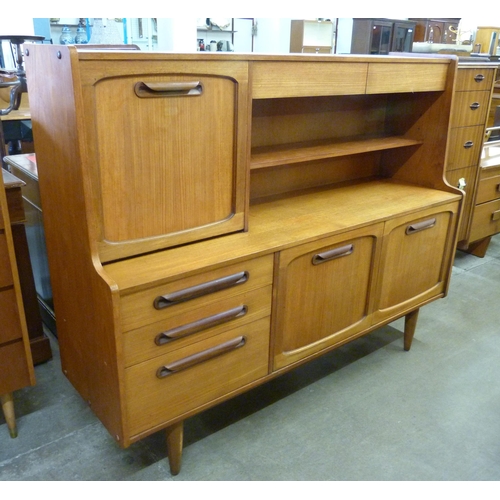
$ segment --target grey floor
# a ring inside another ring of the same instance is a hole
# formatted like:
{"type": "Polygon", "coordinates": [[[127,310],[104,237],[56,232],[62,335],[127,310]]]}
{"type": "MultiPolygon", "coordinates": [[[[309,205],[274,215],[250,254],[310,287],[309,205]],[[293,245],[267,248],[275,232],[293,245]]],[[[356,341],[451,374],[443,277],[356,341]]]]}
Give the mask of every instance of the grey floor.
{"type": "Polygon", "coordinates": [[[124,450],[120,449],[61,373],[57,345],[53,341],[54,359],[36,367],[37,385],[15,393],[19,437],[10,440],[4,419],[0,415],[0,481],[115,480],[145,481],[306,480],[369,481],[500,481],[500,236],[496,236],[484,259],[457,252],[449,296],[422,308],[411,352],[402,351],[402,320],[347,345],[310,364],[187,421],[185,427],[185,444],[182,471],[177,477],[170,476],[162,431],[124,450]]]}

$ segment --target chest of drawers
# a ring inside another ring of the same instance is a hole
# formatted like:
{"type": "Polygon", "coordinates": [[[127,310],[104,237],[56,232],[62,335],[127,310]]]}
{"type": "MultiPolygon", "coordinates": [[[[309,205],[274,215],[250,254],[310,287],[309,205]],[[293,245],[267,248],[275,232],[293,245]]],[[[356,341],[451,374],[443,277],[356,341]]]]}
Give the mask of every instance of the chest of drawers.
{"type": "Polygon", "coordinates": [[[459,64],[456,82],[451,115],[450,146],[446,169],[446,177],[451,184],[464,190],[466,197],[462,213],[458,241],[458,249],[467,250],[476,241],[477,233],[473,228],[473,217],[480,180],[480,158],[483,146],[488,115],[496,72],[497,65],[493,63],[478,64],[468,63],[459,64]]]}
{"type": "Polygon", "coordinates": [[[443,180],[451,104],[457,61],[452,57],[420,58],[409,57],[241,56],[234,54],[175,54],[92,51],[66,47],[34,46],[26,57],[39,175],[63,372],[123,448],[160,429],[166,429],[170,468],[175,475],[181,468],[183,420],[398,318],[405,316],[404,348],[409,351],[420,306],[447,294],[463,194],[443,180]],[[215,130],[198,129],[201,109],[215,130]],[[221,207],[212,206],[223,191],[221,207]],[[41,74],[45,85],[36,85],[41,74]]]}
{"type": "Polygon", "coordinates": [[[0,177],[0,318],[2,318],[0,330],[0,397],[3,410],[11,436],[15,437],[17,433],[14,408],[13,392],[24,387],[31,385],[35,383],[33,364],[30,347],[17,264],[15,255],[11,224],[4,185],[4,178],[9,176],[8,172],[4,172],[0,177]]]}

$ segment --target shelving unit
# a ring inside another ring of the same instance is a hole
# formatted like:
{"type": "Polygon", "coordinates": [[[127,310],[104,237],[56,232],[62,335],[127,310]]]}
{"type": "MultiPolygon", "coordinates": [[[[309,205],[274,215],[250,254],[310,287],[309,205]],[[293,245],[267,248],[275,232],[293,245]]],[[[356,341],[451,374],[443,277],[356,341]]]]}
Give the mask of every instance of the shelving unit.
{"type": "Polygon", "coordinates": [[[55,308],[64,321],[57,325],[64,373],[123,448],[152,433],[165,429],[171,473],[178,474],[181,468],[183,421],[396,319],[405,316],[404,350],[410,349],[420,307],[447,294],[464,193],[443,180],[457,59],[453,57],[379,57],[302,55],[168,54],[133,51],[105,52],[35,46],[26,61],[28,76],[43,74],[47,85],[35,87],[32,114],[38,166],[55,308]],[[219,117],[207,128],[204,116],[219,117]],[[195,83],[200,92],[185,93],[195,83]]]}

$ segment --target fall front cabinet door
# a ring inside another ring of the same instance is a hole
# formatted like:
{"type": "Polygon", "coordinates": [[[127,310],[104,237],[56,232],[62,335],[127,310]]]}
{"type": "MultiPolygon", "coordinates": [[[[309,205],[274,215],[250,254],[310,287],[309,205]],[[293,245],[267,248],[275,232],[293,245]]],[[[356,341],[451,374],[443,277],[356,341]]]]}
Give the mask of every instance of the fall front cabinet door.
{"type": "Polygon", "coordinates": [[[278,369],[331,346],[348,338],[368,326],[373,272],[377,244],[383,232],[383,224],[377,224],[368,228],[303,245],[280,252],[279,259],[275,354],[274,359],[274,369],[278,369]]]}

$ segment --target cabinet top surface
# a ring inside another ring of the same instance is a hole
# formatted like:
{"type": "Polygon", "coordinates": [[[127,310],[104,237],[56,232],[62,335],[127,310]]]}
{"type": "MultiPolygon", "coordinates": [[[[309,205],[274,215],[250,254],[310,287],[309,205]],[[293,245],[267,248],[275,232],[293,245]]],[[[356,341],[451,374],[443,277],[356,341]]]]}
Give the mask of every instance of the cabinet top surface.
{"type": "MultiPolygon", "coordinates": [[[[227,53],[199,53],[149,52],[126,50],[99,50],[68,46],[69,50],[76,52],[81,61],[90,60],[154,60],[177,61],[181,60],[190,61],[220,60],[235,61],[258,61],[262,62],[271,61],[282,61],[287,62],[292,61],[305,62],[303,61],[333,62],[405,62],[440,64],[446,64],[455,59],[456,55],[444,54],[431,54],[423,56],[405,55],[361,55],[349,54],[341,55],[323,54],[283,54],[227,53]]],[[[44,46],[36,47],[38,50],[44,46]]]]}

